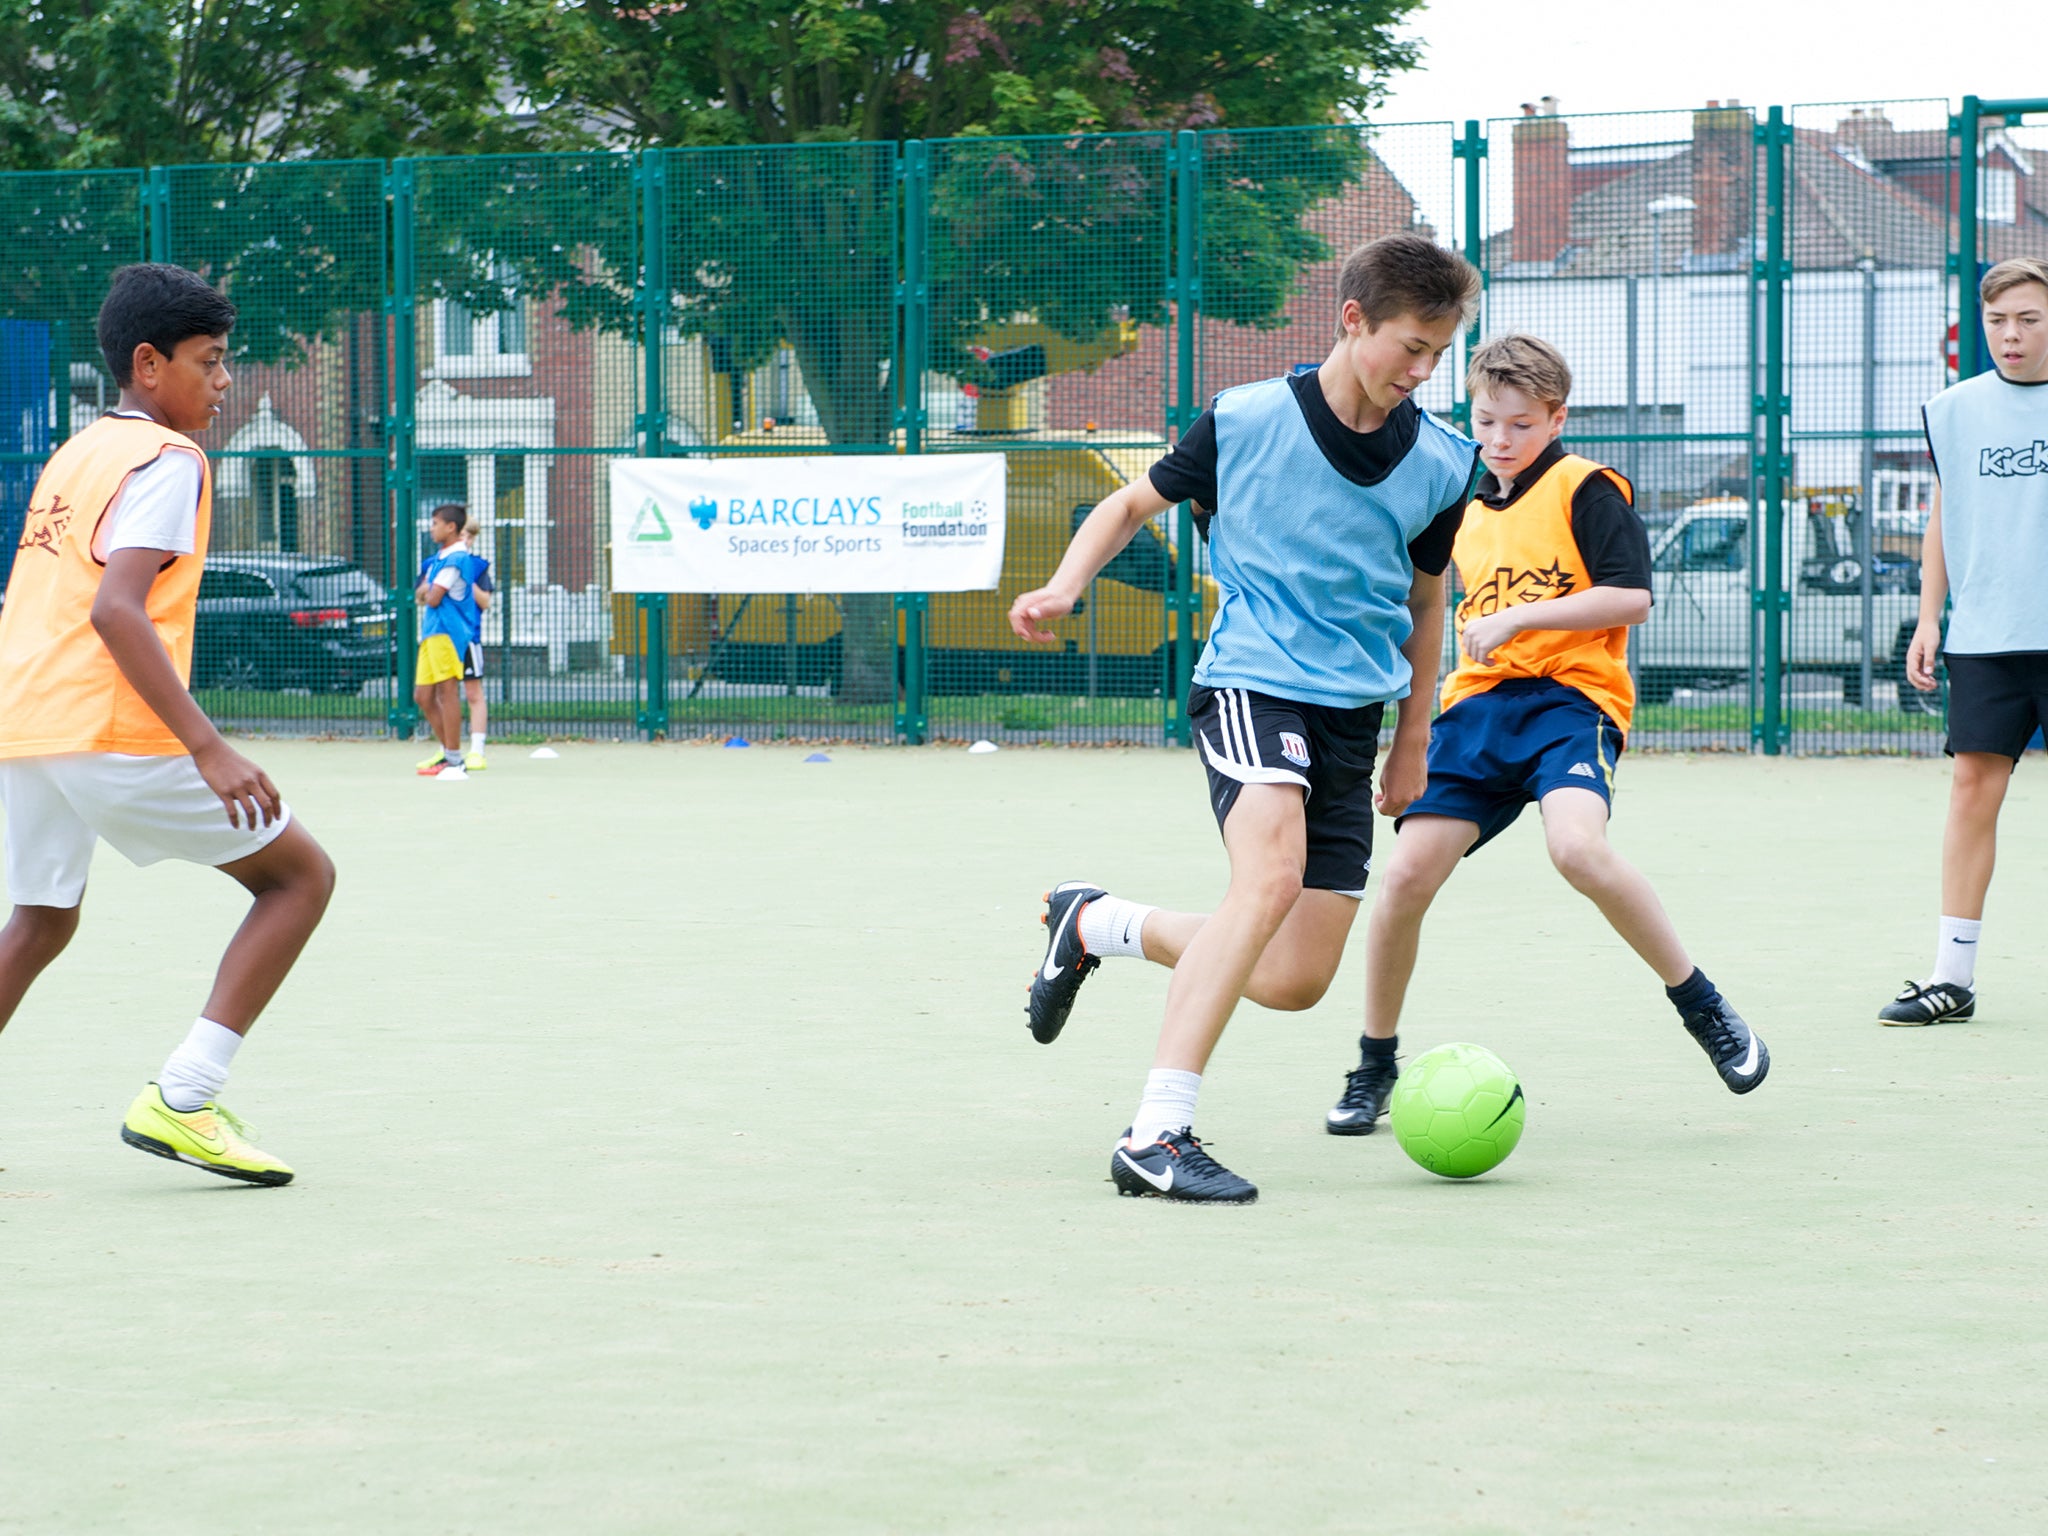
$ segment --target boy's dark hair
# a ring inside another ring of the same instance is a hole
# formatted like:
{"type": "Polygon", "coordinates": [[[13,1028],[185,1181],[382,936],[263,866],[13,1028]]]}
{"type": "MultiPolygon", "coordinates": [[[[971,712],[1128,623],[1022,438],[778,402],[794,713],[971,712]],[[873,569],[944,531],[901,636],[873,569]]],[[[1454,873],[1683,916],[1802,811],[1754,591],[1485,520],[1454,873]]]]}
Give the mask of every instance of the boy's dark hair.
{"type": "Polygon", "coordinates": [[[459,532],[465,530],[467,518],[466,505],[459,503],[444,503],[433,508],[430,514],[430,520],[439,519],[447,521],[459,532]]]}
{"type": "Polygon", "coordinates": [[[113,274],[108,293],[97,315],[97,340],[106,363],[117,385],[125,388],[132,382],[134,349],[146,341],[168,359],[180,343],[194,336],[217,337],[231,333],[236,321],[236,306],[201,277],[184,268],[166,264],[142,263],[122,267],[113,274]]]}
{"type": "Polygon", "coordinates": [[[1482,286],[1479,271],[1461,256],[1420,234],[1404,233],[1381,237],[1353,251],[1344,261],[1339,277],[1337,339],[1343,339],[1342,309],[1345,301],[1357,301],[1370,330],[1404,313],[1430,323],[1456,313],[1468,325],[1475,316],[1482,286]]]}

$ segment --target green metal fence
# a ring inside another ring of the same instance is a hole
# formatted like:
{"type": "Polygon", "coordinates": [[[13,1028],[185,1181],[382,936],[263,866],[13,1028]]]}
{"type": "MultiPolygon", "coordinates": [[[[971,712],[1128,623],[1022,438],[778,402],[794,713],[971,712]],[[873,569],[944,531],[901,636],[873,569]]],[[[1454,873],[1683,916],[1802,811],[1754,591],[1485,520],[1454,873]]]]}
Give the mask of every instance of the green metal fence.
{"type": "Polygon", "coordinates": [[[1940,705],[1902,682],[1931,477],[1917,407],[1957,373],[1982,367],[1970,292],[1984,261],[2048,247],[2043,104],[1965,100],[1754,109],[1725,101],[1674,112],[1473,122],[268,165],[0,176],[0,221],[16,253],[0,314],[0,424],[0,535],[20,516],[41,457],[113,398],[91,327],[110,270],[145,255],[186,264],[220,282],[241,308],[231,408],[212,438],[218,507],[195,685],[214,714],[243,729],[410,734],[415,576],[432,507],[462,503],[499,588],[484,631],[492,733],[1185,742],[1180,704],[1215,598],[1187,507],[1166,514],[1101,576],[1051,648],[1016,642],[1003,617],[1013,595],[1046,579],[1086,508],[1144,470],[1220,389],[1321,359],[1329,342],[1335,269],[1348,249],[1389,230],[1420,229],[1472,256],[1488,280],[1482,319],[1430,383],[1426,406],[1463,421],[1462,358],[1479,335],[1528,328],[1560,344],[1577,375],[1566,444],[1629,475],[1652,539],[1657,608],[1635,638],[1639,746],[1777,751],[1936,751],[1940,705]],[[994,593],[619,596],[610,589],[608,467],[619,456],[989,452],[1009,456],[1009,549],[994,593]]]}

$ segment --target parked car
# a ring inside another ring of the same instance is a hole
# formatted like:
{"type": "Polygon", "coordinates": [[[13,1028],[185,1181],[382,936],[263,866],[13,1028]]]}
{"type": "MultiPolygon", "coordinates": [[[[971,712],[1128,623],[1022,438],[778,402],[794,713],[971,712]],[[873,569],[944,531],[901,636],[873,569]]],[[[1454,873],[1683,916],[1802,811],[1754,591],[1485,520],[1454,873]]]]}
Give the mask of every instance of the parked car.
{"type": "Polygon", "coordinates": [[[209,551],[197,601],[192,682],[197,689],[262,690],[302,687],[316,692],[354,693],[370,680],[388,675],[392,610],[388,594],[367,571],[329,558],[270,552],[209,551]]]}
{"type": "MultiPolygon", "coordinates": [[[[1720,497],[1693,505],[1653,539],[1654,613],[1632,641],[1642,699],[1663,703],[1681,686],[1725,686],[1745,676],[1751,660],[1751,632],[1756,610],[1748,503],[1720,497]]],[[[1926,701],[1903,684],[1905,651],[1918,618],[1918,563],[1894,551],[1873,560],[1870,632],[1866,638],[1860,561],[1849,520],[1816,509],[1804,500],[1785,503],[1784,583],[1790,604],[1783,659],[1788,672],[1831,674],[1843,680],[1846,702],[1861,705],[1861,671],[1867,650],[1875,678],[1900,683],[1900,708],[1919,709],[1926,701]]]]}

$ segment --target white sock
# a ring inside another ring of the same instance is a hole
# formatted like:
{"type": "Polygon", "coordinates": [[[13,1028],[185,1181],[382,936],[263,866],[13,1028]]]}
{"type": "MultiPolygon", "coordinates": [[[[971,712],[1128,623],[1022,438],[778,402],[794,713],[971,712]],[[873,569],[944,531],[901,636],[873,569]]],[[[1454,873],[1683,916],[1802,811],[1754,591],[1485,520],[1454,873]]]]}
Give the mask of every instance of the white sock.
{"type": "Polygon", "coordinates": [[[1084,946],[1089,953],[1098,957],[1129,956],[1143,958],[1142,932],[1145,920],[1157,908],[1106,895],[1086,904],[1079,915],[1077,927],[1084,946]]]}
{"type": "Polygon", "coordinates": [[[485,749],[486,733],[482,731],[472,731],[471,736],[470,755],[485,756],[485,749]]]}
{"type": "Polygon", "coordinates": [[[1144,1095],[1134,1117],[1130,1138],[1133,1146],[1144,1147],[1169,1132],[1190,1129],[1201,1082],[1201,1074],[1173,1069],[1153,1069],[1148,1074],[1144,1095]]]}
{"type": "Polygon", "coordinates": [[[1948,982],[1967,988],[1973,986],[1974,968],[1982,925],[1981,920],[1964,919],[1943,915],[1940,920],[1937,954],[1931,978],[1932,982],[1948,982]]]}
{"type": "Polygon", "coordinates": [[[244,1038],[225,1026],[203,1017],[197,1020],[182,1043],[167,1060],[157,1080],[167,1106],[176,1111],[189,1112],[217,1097],[228,1079],[231,1063],[244,1038]]]}

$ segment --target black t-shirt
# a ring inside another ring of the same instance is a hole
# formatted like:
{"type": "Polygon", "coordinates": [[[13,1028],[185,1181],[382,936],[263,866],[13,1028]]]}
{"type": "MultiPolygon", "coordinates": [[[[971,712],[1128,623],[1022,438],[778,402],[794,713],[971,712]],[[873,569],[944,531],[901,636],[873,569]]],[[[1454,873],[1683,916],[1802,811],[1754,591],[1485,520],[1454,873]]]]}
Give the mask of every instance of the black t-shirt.
{"type": "MultiPolygon", "coordinates": [[[[1415,444],[1420,430],[1420,409],[1411,398],[1396,408],[1378,430],[1360,433],[1339,422],[1324,397],[1316,370],[1309,369],[1287,376],[1314,440],[1332,467],[1352,483],[1372,487],[1387,478],[1415,444]]],[[[1169,501],[1191,501],[1197,505],[1196,519],[1204,537],[1218,505],[1216,433],[1213,407],[1205,411],[1149,473],[1154,488],[1169,501]]],[[[1451,550],[1468,498],[1464,493],[1445,509],[1408,545],[1409,558],[1416,569],[1431,575],[1441,574],[1449,564],[1451,550]]]]}
{"type": "MultiPolygon", "coordinates": [[[[1594,586],[1652,589],[1650,548],[1645,525],[1624,494],[1606,474],[1590,474],[1574,493],[1571,510],[1572,531],[1594,586]]],[[[1562,445],[1552,442],[1517,481],[1513,491],[1503,497],[1497,477],[1490,470],[1481,474],[1474,496],[1490,508],[1501,509],[1511,505],[1565,455],[1562,445]]]]}

